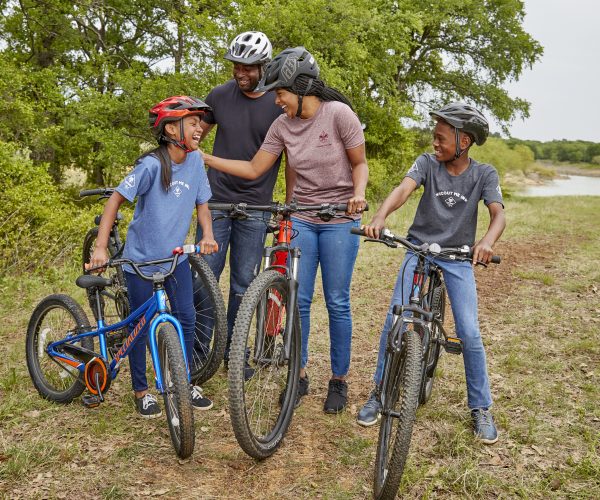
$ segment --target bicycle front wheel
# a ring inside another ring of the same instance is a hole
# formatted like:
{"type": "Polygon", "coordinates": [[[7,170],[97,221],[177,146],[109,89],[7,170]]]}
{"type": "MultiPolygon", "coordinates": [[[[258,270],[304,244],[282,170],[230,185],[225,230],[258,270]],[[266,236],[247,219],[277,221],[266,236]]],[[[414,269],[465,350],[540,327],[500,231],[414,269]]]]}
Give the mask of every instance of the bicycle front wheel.
{"type": "Polygon", "coordinates": [[[218,283],[206,261],[198,255],[190,255],[189,260],[192,272],[194,284],[194,301],[196,312],[194,347],[190,362],[191,380],[196,384],[201,384],[210,379],[217,371],[223,359],[227,337],[227,317],[223,298],[218,283]]]}
{"type": "Polygon", "coordinates": [[[187,377],[187,373],[182,348],[175,328],[170,324],[159,325],[157,337],[159,359],[163,385],[163,396],[168,425],[173,445],[177,455],[184,460],[192,454],[194,448],[195,436],[193,410],[191,398],[191,389],[187,377]]]}
{"type": "MultiPolygon", "coordinates": [[[[48,296],[41,301],[33,312],[29,322],[26,337],[26,359],[29,372],[34,385],[43,398],[60,403],[69,403],[75,398],[81,395],[85,389],[83,374],[78,369],[50,356],[46,350],[49,344],[91,329],[87,316],[81,307],[70,296],[57,294],[48,296]]],[[[94,342],[92,338],[87,337],[72,345],[92,351],[94,342]]]]}
{"type": "MultiPolygon", "coordinates": [[[[382,396],[382,414],[375,465],[374,488],[375,499],[392,499],[396,496],[408,454],[418,402],[421,375],[422,349],[420,336],[414,330],[410,329],[403,334],[403,342],[400,353],[386,353],[384,376],[385,385],[382,396]]],[[[400,321],[397,328],[401,327],[400,321]]]]}
{"type": "Polygon", "coordinates": [[[229,400],[232,425],[239,444],[248,455],[258,459],[263,459],[273,454],[279,446],[291,422],[296,398],[300,365],[300,326],[298,310],[292,311],[288,309],[289,293],[288,282],[285,276],[273,269],[260,274],[249,286],[239,308],[231,344],[229,364],[229,400]],[[290,349],[289,358],[285,357],[285,345],[288,340],[290,349]],[[290,338],[286,339],[286,326],[291,323],[290,338]]]}

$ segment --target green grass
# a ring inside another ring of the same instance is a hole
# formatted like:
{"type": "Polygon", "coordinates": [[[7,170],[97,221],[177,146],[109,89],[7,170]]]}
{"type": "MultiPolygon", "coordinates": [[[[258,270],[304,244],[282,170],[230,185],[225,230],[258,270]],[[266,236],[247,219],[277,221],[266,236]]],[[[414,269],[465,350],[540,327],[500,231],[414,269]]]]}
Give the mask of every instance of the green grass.
{"type": "MultiPolygon", "coordinates": [[[[250,459],[238,448],[228,416],[227,375],[222,369],[203,389],[216,402],[213,410],[196,415],[196,451],[189,461],[180,464],[172,450],[165,420],[142,421],[134,416],[127,362],[100,409],[89,411],[76,402],[62,407],[41,399],[31,385],[24,360],[24,337],[30,313],[41,298],[50,293],[69,293],[83,303],[85,294],[72,284],[80,269],[76,262],[69,269],[46,269],[34,275],[0,277],[0,308],[3,326],[0,339],[0,497],[35,497],[84,496],[116,499],[157,492],[165,498],[370,498],[378,428],[359,428],[354,417],[370,391],[378,338],[403,252],[361,242],[352,289],[354,332],[348,411],[338,416],[324,415],[322,406],[329,376],[329,347],[327,317],[320,284],[314,299],[310,362],[311,391],[297,410],[281,449],[270,459],[260,462],[250,459]]],[[[402,498],[600,498],[600,349],[597,336],[600,323],[600,245],[600,198],[512,198],[506,202],[507,228],[495,251],[503,257],[502,265],[476,271],[480,296],[480,321],[487,352],[495,415],[501,439],[494,447],[484,447],[473,440],[467,408],[462,357],[445,355],[441,359],[430,402],[418,410],[409,459],[400,489],[402,498]]],[[[417,203],[413,200],[389,219],[389,227],[398,234],[405,234],[417,203]]],[[[486,208],[481,205],[479,235],[487,228],[486,208]]]]}

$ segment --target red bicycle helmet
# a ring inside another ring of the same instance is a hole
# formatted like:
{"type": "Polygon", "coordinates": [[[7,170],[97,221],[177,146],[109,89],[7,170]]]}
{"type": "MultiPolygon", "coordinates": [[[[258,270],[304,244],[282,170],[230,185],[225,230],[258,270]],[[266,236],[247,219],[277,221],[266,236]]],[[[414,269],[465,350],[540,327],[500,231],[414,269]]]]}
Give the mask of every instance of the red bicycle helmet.
{"type": "Polygon", "coordinates": [[[198,98],[189,96],[172,96],[160,102],[152,107],[149,112],[149,124],[155,137],[157,138],[158,142],[171,142],[189,153],[189,149],[184,142],[182,122],[180,125],[180,140],[178,141],[168,137],[164,134],[164,128],[166,123],[178,121],[182,120],[185,116],[202,115],[211,109],[208,105],[198,98]]]}

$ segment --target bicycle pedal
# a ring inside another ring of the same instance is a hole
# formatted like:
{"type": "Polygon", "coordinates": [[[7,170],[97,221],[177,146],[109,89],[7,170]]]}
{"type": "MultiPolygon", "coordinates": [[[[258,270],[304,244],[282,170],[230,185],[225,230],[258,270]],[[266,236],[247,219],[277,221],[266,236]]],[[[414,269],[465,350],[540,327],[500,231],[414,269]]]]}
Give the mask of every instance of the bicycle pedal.
{"type": "Polygon", "coordinates": [[[102,401],[100,397],[96,395],[93,395],[89,394],[91,395],[86,395],[82,396],[82,404],[87,408],[95,408],[99,406],[102,401]]]}
{"type": "Polygon", "coordinates": [[[463,350],[462,346],[462,342],[459,338],[451,337],[447,337],[443,344],[445,351],[451,354],[457,354],[457,355],[461,354],[463,350]]]}

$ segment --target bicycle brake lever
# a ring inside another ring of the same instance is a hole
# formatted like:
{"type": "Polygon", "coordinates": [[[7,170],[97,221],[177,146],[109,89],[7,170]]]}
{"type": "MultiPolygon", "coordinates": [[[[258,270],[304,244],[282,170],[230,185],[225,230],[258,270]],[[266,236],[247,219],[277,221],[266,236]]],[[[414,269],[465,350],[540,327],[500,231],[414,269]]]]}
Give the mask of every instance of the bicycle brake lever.
{"type": "Polygon", "coordinates": [[[365,238],[364,241],[367,242],[372,242],[383,243],[387,245],[388,247],[393,248],[397,248],[398,244],[394,242],[381,239],[371,238],[365,238]]]}

